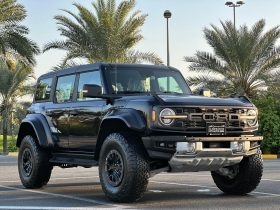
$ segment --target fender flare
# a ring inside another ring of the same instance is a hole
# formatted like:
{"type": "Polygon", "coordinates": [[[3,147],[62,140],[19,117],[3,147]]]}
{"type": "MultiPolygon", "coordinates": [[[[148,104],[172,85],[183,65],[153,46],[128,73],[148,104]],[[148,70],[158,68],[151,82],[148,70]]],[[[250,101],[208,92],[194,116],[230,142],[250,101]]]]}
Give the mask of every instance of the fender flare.
{"type": "MultiPolygon", "coordinates": [[[[105,115],[100,124],[96,147],[95,159],[98,160],[100,151],[107,134],[108,134],[104,124],[108,123],[108,122],[117,120],[123,122],[121,123],[125,124],[128,129],[138,132],[145,132],[146,128],[146,119],[143,113],[143,112],[133,109],[127,109],[123,109],[113,110],[106,115],[105,115]]],[[[115,126],[118,127],[118,125],[115,126]]]]}
{"type": "Polygon", "coordinates": [[[28,129],[32,128],[33,130],[33,134],[37,137],[38,143],[41,147],[48,148],[53,147],[54,145],[51,130],[49,126],[48,122],[45,116],[41,114],[28,114],[22,121],[20,126],[16,144],[18,148],[19,147],[20,147],[21,142],[25,135],[31,132],[26,129],[28,129]]]}
{"type": "Polygon", "coordinates": [[[146,120],[144,116],[143,112],[142,112],[138,110],[132,109],[128,108],[130,109],[122,109],[114,110],[105,115],[100,125],[100,127],[99,131],[102,127],[103,123],[109,120],[120,120],[124,122],[129,129],[136,131],[141,132],[145,131],[146,127],[146,120]]]}

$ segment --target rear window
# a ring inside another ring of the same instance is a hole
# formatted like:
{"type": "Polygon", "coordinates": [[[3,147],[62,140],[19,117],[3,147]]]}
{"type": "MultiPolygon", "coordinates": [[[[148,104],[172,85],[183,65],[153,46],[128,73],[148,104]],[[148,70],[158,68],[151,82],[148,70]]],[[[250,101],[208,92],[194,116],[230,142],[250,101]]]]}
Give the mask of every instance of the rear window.
{"type": "Polygon", "coordinates": [[[49,79],[43,79],[38,82],[36,91],[35,95],[35,99],[36,101],[49,100],[50,98],[51,88],[52,82],[52,78],[47,78],[49,79]]]}

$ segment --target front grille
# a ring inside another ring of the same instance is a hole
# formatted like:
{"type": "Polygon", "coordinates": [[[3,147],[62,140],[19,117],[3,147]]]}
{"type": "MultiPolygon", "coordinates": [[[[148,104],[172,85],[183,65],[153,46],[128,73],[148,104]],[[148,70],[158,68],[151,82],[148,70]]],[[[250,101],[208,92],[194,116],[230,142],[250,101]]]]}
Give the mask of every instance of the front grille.
{"type": "Polygon", "coordinates": [[[226,131],[243,131],[246,127],[246,121],[240,119],[241,116],[245,116],[248,110],[244,108],[224,108],[202,107],[192,108],[186,107],[188,108],[175,108],[174,110],[177,115],[187,115],[188,117],[184,119],[177,120],[173,125],[174,127],[181,128],[188,131],[195,131],[206,132],[206,126],[207,122],[226,122],[226,131]]]}

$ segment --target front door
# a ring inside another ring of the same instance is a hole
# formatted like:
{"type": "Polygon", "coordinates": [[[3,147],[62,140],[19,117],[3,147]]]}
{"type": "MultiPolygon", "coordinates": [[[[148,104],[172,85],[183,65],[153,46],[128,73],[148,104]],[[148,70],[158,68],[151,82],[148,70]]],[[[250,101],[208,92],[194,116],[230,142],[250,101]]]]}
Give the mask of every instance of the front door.
{"type": "Polygon", "coordinates": [[[102,112],[103,108],[106,104],[106,101],[102,99],[92,98],[85,98],[83,95],[83,88],[85,84],[91,84],[102,86],[100,74],[100,70],[96,70],[78,74],[78,81],[77,100],[73,105],[70,110],[70,116],[69,120],[70,124],[69,135],[69,149],[75,151],[94,152],[97,139],[98,131],[101,120],[102,112]]]}
{"type": "Polygon", "coordinates": [[[54,103],[50,104],[46,107],[46,115],[49,116],[53,126],[54,126],[52,132],[56,135],[56,139],[55,146],[60,150],[67,150],[69,146],[69,113],[71,105],[71,102],[73,98],[73,94],[75,79],[75,75],[67,75],[69,76],[64,76],[58,77],[55,92],[55,96],[54,103]]]}

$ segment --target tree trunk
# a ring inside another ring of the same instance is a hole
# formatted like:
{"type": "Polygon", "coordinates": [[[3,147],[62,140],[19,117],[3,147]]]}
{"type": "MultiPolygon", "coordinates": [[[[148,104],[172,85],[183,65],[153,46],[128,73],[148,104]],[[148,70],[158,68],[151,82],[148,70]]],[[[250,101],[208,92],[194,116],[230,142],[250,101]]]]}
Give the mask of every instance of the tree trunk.
{"type": "Polygon", "coordinates": [[[3,112],[2,117],[3,115],[3,123],[2,121],[3,125],[3,153],[8,153],[8,144],[7,140],[8,130],[8,111],[6,106],[5,105],[3,112]]]}

